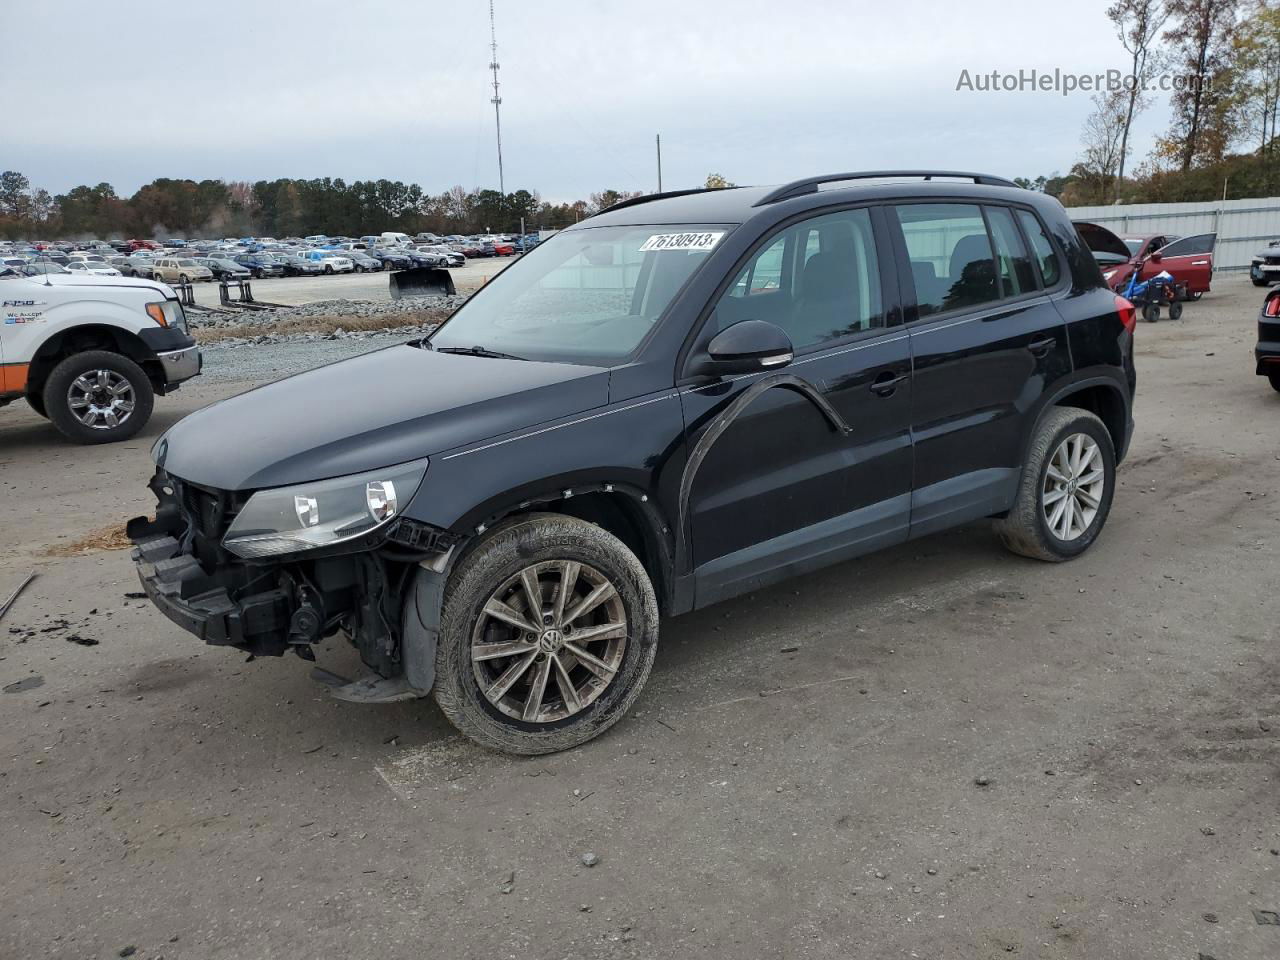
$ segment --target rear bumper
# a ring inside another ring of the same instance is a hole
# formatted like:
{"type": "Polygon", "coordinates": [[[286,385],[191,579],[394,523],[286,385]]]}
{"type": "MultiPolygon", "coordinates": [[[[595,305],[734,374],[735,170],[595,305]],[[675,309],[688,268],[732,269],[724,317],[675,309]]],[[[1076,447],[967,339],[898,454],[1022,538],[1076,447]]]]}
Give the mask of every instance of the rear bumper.
{"type": "Polygon", "coordinates": [[[1255,349],[1256,371],[1257,375],[1265,375],[1280,371],[1280,318],[1273,319],[1261,318],[1258,323],[1258,341],[1255,349]]]}

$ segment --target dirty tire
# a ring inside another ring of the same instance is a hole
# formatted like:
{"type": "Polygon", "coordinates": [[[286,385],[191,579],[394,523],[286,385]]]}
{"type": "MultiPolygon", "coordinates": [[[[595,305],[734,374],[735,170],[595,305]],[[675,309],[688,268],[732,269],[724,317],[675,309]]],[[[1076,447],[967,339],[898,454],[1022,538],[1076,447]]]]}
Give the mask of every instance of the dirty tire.
{"type": "Polygon", "coordinates": [[[45,382],[42,398],[47,417],[64,436],[78,443],[95,444],[126,440],[137,434],[147,423],[153,410],[154,392],[149,378],[137,364],[123,355],[108,351],[85,351],[68,357],[56,365],[45,382]],[[73,413],[67,395],[73,382],[84,373],[100,369],[109,370],[128,381],[133,392],[134,408],[128,417],[116,427],[93,428],[84,424],[73,413]]]}
{"type": "Polygon", "coordinates": [[[1150,302],[1143,306],[1142,311],[1143,318],[1146,322],[1155,323],[1159,321],[1160,317],[1160,307],[1158,303],[1150,302]]]}
{"type": "Polygon", "coordinates": [[[1107,519],[1115,490],[1116,466],[1112,438],[1101,420],[1091,412],[1071,407],[1052,407],[1041,417],[1030,445],[1015,501],[1007,516],[994,521],[994,529],[1007,549],[1023,556],[1050,562],[1070,560],[1086,551],[1098,536],[1107,519]],[[1104,488],[1097,514],[1085,531],[1073,540],[1062,540],[1050,530],[1041,505],[1041,498],[1051,457],[1065,439],[1077,433],[1087,434],[1100,448],[1105,473],[1104,488]]]}
{"type": "Polygon", "coordinates": [[[641,563],[626,545],[604,529],[571,517],[555,514],[530,514],[496,527],[460,561],[450,577],[444,597],[433,694],[443,713],[460,732],[485,747],[512,754],[535,755],[567,750],[600,735],[624,716],[639,695],[657,654],[658,611],[653,587],[641,563]],[[485,604],[497,587],[533,563],[567,559],[593,567],[615,587],[627,619],[626,643],[616,674],[595,700],[565,719],[545,723],[527,722],[505,714],[489,701],[475,677],[471,656],[472,632],[485,604]]]}
{"type": "Polygon", "coordinates": [[[1273,389],[1280,392],[1280,371],[1272,371],[1268,373],[1268,379],[1273,389]]]}
{"type": "Polygon", "coordinates": [[[1183,305],[1181,301],[1176,299],[1168,305],[1168,312],[1170,320],[1179,320],[1183,314],[1183,305]]]}

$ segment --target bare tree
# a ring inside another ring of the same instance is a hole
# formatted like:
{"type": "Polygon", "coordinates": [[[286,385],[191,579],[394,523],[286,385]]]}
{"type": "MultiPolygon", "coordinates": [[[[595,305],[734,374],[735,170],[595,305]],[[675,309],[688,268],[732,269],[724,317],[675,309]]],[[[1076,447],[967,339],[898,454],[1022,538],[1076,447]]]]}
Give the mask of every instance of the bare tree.
{"type": "Polygon", "coordinates": [[[1235,114],[1226,107],[1231,96],[1233,57],[1230,42],[1239,0],[1169,0],[1169,11],[1175,22],[1164,36],[1173,43],[1172,61],[1183,74],[1184,85],[1175,91],[1172,98],[1173,125],[1157,149],[1167,152],[1176,149],[1181,170],[1188,171],[1196,160],[1219,160],[1233,136],[1228,124],[1235,114]]]}
{"type": "Polygon", "coordinates": [[[1130,55],[1130,88],[1125,92],[1124,117],[1116,189],[1117,195],[1123,184],[1126,160],[1129,153],[1129,134],[1135,116],[1149,104],[1150,98],[1144,94],[1144,86],[1158,70],[1162,59],[1153,46],[1170,13],[1161,0],[1117,0],[1107,11],[1107,15],[1114,25],[1121,43],[1130,55]]]}
{"type": "Polygon", "coordinates": [[[1265,0],[1258,0],[1248,18],[1249,30],[1238,32],[1233,42],[1236,57],[1239,105],[1241,109],[1241,122],[1245,132],[1257,136],[1259,144],[1259,157],[1268,162],[1274,155],[1278,113],[1280,115],[1280,5],[1273,5],[1265,0]]]}
{"type": "Polygon", "coordinates": [[[1122,145],[1125,132],[1125,116],[1122,107],[1126,92],[1122,90],[1111,93],[1095,93],[1092,99],[1095,108],[1086,119],[1081,133],[1082,155],[1072,169],[1072,175],[1078,178],[1094,200],[1105,203],[1113,194],[1115,181],[1122,159],[1122,145]]]}

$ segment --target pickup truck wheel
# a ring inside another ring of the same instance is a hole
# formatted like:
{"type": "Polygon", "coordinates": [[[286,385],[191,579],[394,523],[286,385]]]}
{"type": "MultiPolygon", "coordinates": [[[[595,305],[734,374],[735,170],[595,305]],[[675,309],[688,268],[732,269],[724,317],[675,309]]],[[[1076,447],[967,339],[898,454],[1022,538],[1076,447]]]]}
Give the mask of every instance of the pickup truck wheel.
{"type": "Polygon", "coordinates": [[[465,735],[488,748],[515,754],[536,755],[568,749],[598,736],[623,717],[638,696],[657,654],[658,612],[653,588],[641,563],[621,541],[603,529],[575,518],[537,513],[496,528],[459,563],[446,588],[436,660],[435,699],[448,719],[465,735]]]}
{"type": "Polygon", "coordinates": [[[1069,560],[1083,553],[1095,541],[1107,518],[1114,494],[1116,466],[1111,436],[1100,419],[1089,411],[1069,407],[1052,407],[1038,424],[1028,452],[1015,501],[1007,516],[994,522],[996,532],[1009,550],[1027,557],[1053,562],[1069,560]]]}
{"type": "Polygon", "coordinates": [[[63,435],[76,442],[93,444],[120,441],[133,437],[145,426],[153,410],[154,396],[152,385],[143,370],[127,357],[108,351],[87,351],[65,358],[52,370],[45,383],[42,398],[49,419],[63,435]]]}

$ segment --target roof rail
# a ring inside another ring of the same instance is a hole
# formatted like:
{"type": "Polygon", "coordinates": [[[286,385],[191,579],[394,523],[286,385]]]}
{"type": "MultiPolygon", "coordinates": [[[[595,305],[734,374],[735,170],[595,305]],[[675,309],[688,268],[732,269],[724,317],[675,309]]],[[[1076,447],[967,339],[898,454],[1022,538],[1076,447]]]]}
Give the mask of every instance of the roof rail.
{"type": "Polygon", "coordinates": [[[718,188],[708,188],[704,187],[647,194],[622,200],[599,211],[596,215],[656,200],[664,199],[725,189],[736,189],[732,187],[718,188]]]}
{"type": "Polygon", "coordinates": [[[971,179],[975,184],[1008,187],[1017,187],[1015,183],[1006,179],[985,174],[952,171],[924,170],[886,170],[843,173],[800,179],[776,188],[753,205],[757,207],[787,199],[817,192],[819,185],[827,183],[852,180],[898,178],[921,178],[927,181],[936,178],[971,179]]]}

